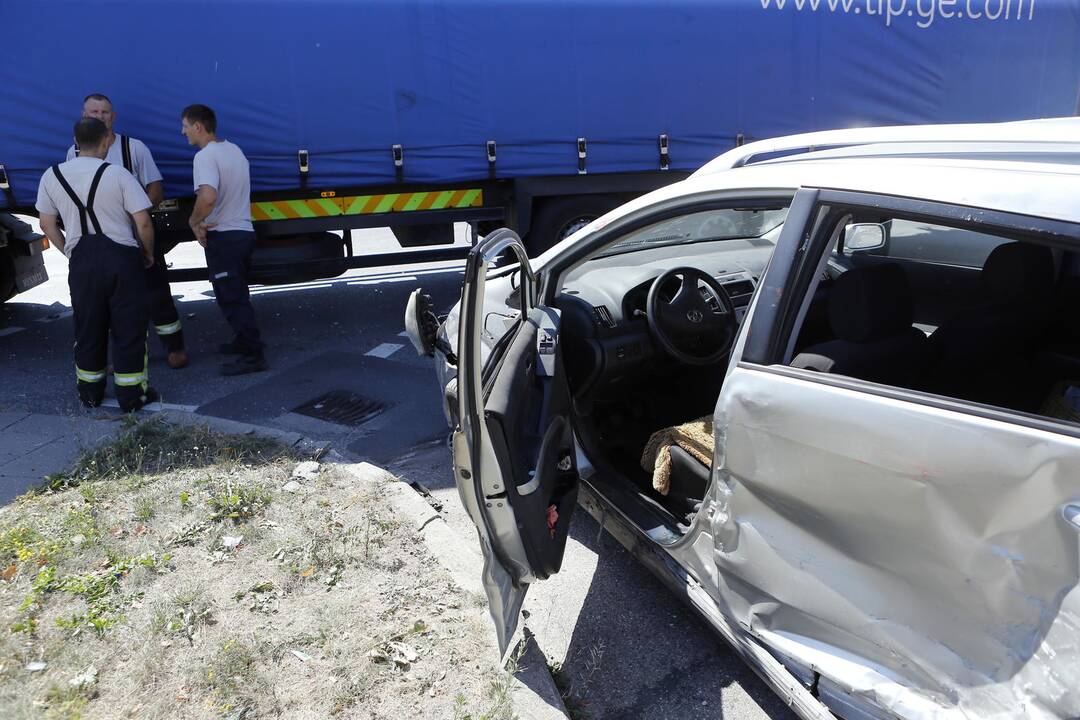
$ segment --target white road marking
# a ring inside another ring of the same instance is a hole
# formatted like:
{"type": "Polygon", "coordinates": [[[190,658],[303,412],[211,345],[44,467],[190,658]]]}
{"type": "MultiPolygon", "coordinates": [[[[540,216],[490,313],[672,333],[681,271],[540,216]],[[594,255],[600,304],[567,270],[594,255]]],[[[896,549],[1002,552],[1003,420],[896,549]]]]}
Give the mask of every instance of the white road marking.
{"type": "Polygon", "coordinates": [[[372,280],[361,280],[349,281],[347,285],[374,285],[379,284],[400,282],[413,281],[417,280],[416,276],[406,276],[402,277],[390,277],[372,280]]]}
{"type": "Polygon", "coordinates": [[[23,327],[15,326],[10,326],[5,328],[0,328],[0,337],[14,334],[23,330],[23,327]]]}
{"type": "Polygon", "coordinates": [[[62,312],[55,315],[51,315],[46,317],[37,319],[37,322],[42,323],[46,323],[51,322],[73,316],[73,310],[67,310],[62,312]]]}
{"type": "Polygon", "coordinates": [[[383,343],[364,354],[366,355],[385,359],[404,347],[402,344],[390,343],[383,343]]]}
{"type": "Polygon", "coordinates": [[[330,283],[321,283],[317,284],[289,287],[276,287],[252,288],[249,294],[254,295],[270,294],[288,292],[297,292],[309,290],[330,288],[334,285],[330,283]]]}

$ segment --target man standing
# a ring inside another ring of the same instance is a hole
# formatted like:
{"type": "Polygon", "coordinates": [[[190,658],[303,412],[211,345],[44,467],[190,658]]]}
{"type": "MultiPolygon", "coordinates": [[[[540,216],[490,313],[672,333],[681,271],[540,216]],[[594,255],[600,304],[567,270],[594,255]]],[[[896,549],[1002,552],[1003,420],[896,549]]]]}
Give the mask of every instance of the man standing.
{"type": "Polygon", "coordinates": [[[209,272],[217,303],[234,333],[234,340],[220,346],[221,353],[239,356],[221,366],[222,375],[235,375],[267,370],[261,340],[249,294],[248,279],[256,238],[250,216],[250,178],[248,161],[238,146],[216,137],[216,116],[210,107],[196,103],[182,110],[182,131],[189,143],[200,148],[194,157],[193,172],[196,201],[189,222],[196,239],[204,248],[209,272]]]}
{"type": "MultiPolygon", "coordinates": [[[[85,97],[83,105],[83,118],[91,117],[102,121],[109,130],[109,147],[106,161],[114,165],[120,165],[135,177],[145,190],[153,206],[158,205],[164,198],[162,177],[147,146],[137,139],[115,133],[113,127],[116,115],[110,100],[104,94],[94,93],[85,97]]],[[[163,247],[157,246],[154,265],[146,271],[150,318],[167,354],[167,364],[174,369],[185,367],[188,363],[179,314],[174,303],[167,277],[167,268],[163,247]]],[[[73,144],[67,152],[67,160],[71,160],[79,154],[79,146],[73,144]]]]}
{"type": "Polygon", "coordinates": [[[42,175],[36,205],[43,233],[70,259],[69,279],[76,336],[75,349],[77,388],[82,403],[89,408],[100,405],[104,396],[110,335],[116,395],[121,409],[130,413],[159,398],[150,386],[146,360],[146,328],[148,319],[144,270],[155,262],[153,229],[148,210],[152,204],[137,180],[127,171],[105,162],[110,140],[107,125],[95,118],[82,118],[74,125],[74,138],[81,149],[80,156],[50,168],[42,175]],[[59,229],[58,218],[62,217],[67,235],[59,229]],[[134,237],[133,224],[139,236],[134,237]]]}

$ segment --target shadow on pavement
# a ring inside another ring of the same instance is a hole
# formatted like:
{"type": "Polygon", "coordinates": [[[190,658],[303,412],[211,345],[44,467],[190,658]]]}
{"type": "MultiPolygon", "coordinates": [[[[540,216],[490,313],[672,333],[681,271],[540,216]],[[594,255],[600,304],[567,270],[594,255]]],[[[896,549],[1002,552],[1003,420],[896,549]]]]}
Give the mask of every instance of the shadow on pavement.
{"type": "Polygon", "coordinates": [[[696,718],[707,719],[758,718],[786,719],[795,717],[783,702],[769,689],[725,642],[630,555],[612,536],[600,532],[600,526],[580,507],[571,525],[571,537],[596,554],[597,564],[558,677],[568,708],[579,717],[601,720],[605,718],[696,718]]]}

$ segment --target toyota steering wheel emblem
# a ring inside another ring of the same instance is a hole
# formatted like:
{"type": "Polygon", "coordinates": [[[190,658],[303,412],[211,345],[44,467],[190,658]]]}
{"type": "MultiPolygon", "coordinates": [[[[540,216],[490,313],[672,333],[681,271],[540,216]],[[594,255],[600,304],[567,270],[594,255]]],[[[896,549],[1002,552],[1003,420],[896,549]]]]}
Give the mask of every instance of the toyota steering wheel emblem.
{"type": "Polygon", "coordinates": [[[703,319],[703,314],[700,310],[696,309],[692,309],[687,312],[687,318],[690,322],[695,323],[700,323],[703,319]]]}

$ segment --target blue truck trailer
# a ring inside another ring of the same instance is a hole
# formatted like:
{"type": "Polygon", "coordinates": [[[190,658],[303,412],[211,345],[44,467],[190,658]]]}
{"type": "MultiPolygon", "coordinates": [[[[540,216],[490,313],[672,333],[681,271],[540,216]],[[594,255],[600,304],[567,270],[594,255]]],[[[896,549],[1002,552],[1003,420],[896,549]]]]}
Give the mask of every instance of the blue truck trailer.
{"type": "MultiPolygon", "coordinates": [[[[159,240],[169,246],[191,238],[186,221],[193,199],[190,149],[179,134],[179,110],[193,102],[207,103],[218,112],[220,134],[241,146],[251,160],[253,217],[260,239],[254,276],[263,283],[335,275],[350,267],[399,262],[400,254],[371,255],[352,243],[351,229],[390,226],[403,247],[428,246],[410,259],[446,258],[454,222],[467,222],[480,231],[508,224],[536,251],[626,199],[682,177],[709,159],[742,142],[791,133],[852,126],[1008,120],[1077,114],[1080,93],[1080,0],[549,0],[0,0],[4,47],[0,70],[0,211],[31,212],[40,175],[63,158],[85,94],[106,93],[118,112],[117,131],[145,140],[164,174],[167,201],[153,213],[159,240]]],[[[0,253],[22,253],[33,241],[10,240],[0,253]]],[[[15,271],[0,257],[0,274],[15,271]]],[[[0,281],[0,296],[16,281],[0,281]]]]}

